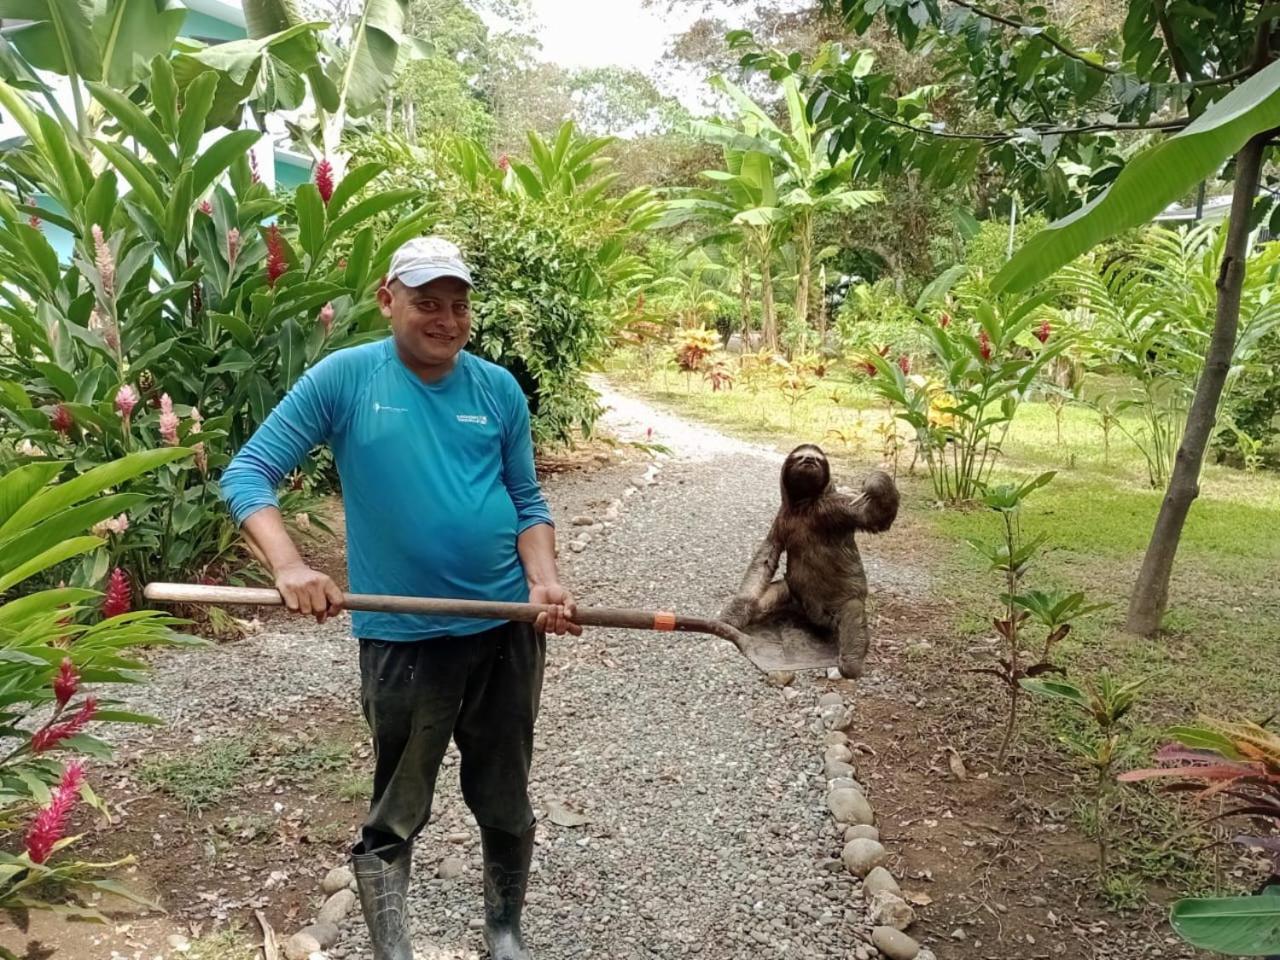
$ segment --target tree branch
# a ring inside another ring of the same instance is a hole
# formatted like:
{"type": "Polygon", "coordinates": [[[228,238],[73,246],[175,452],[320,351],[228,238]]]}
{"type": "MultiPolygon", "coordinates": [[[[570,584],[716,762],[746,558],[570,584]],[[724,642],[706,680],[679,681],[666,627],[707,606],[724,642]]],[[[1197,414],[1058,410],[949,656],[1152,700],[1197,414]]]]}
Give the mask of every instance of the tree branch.
{"type": "Polygon", "coordinates": [[[969,10],[981,17],[1016,30],[1031,29],[1040,31],[1036,36],[1041,36],[1051,45],[1065,55],[1091,68],[1110,75],[1120,72],[1115,68],[1095,62],[1054,37],[1046,28],[1008,17],[980,7],[970,0],[949,0],[954,4],[969,10]]]}
{"type": "MultiPolygon", "coordinates": [[[[836,91],[831,91],[836,97],[861,109],[869,116],[895,126],[917,133],[942,139],[952,139],[991,143],[1003,143],[1016,139],[1019,135],[1017,131],[991,134],[940,131],[918,126],[898,119],[851,100],[836,91]]],[[[1034,132],[1042,136],[1066,136],[1105,132],[1150,130],[1157,131],[1180,129],[1190,123],[1190,118],[1182,118],[1152,123],[1127,122],[1099,123],[1068,127],[1032,126],[1034,132]]]]}
{"type": "Polygon", "coordinates": [[[1157,20],[1176,75],[1182,83],[1188,83],[1191,79],[1189,67],[1181,50],[1176,44],[1171,23],[1167,13],[1166,0],[1154,0],[1154,8],[1157,20]]]}

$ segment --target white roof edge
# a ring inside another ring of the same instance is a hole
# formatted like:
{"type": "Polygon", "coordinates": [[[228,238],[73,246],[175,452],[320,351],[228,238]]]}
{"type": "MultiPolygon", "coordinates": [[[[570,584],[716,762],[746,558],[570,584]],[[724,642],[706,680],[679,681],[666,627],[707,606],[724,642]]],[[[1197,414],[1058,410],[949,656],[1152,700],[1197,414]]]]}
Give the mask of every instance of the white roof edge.
{"type": "Polygon", "coordinates": [[[240,0],[180,0],[181,4],[189,9],[209,16],[226,23],[241,27],[246,27],[246,20],[240,0]]]}

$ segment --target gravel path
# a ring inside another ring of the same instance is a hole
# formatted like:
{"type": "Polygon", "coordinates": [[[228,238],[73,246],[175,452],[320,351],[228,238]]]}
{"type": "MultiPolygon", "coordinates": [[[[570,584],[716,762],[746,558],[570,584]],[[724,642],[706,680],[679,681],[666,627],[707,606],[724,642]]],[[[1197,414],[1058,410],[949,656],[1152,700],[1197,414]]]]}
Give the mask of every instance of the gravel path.
{"type": "MultiPolygon", "coordinates": [[[[800,678],[792,688],[775,689],[724,641],[696,636],[595,630],[580,640],[552,639],[531,787],[541,823],[525,928],[539,960],[591,957],[873,957],[857,882],[839,867],[840,837],[826,809],[817,696],[828,685],[820,677],[800,678]],[[559,826],[547,816],[549,806],[563,805],[587,818],[579,827],[559,826]]],[[[566,542],[573,534],[564,508],[601,514],[610,498],[624,498],[622,514],[579,554],[563,549],[562,574],[584,603],[667,607],[710,616],[736,586],[745,562],[776,509],[779,455],[655,410],[597,384],[610,408],[604,424],[621,439],[652,437],[672,450],[655,483],[622,497],[637,468],[554,478],[547,487],[566,542]]],[[[313,700],[345,700],[355,710],[355,656],[344,619],[322,627],[267,633],[209,652],[198,670],[166,661],[139,706],[164,714],[174,732],[218,733],[216,716],[229,727],[295,716],[313,700]]],[[[441,776],[433,822],[418,845],[412,901],[417,949],[422,960],[449,960],[481,956],[479,844],[451,770],[441,776]],[[457,879],[438,879],[437,864],[445,857],[460,857],[467,867],[457,879]]],[[[872,589],[909,593],[923,587],[920,572],[876,562],[873,542],[866,550],[872,589]]],[[[330,957],[367,957],[363,926],[353,913],[330,957]]],[[[873,658],[864,686],[882,684],[873,658]]]]}

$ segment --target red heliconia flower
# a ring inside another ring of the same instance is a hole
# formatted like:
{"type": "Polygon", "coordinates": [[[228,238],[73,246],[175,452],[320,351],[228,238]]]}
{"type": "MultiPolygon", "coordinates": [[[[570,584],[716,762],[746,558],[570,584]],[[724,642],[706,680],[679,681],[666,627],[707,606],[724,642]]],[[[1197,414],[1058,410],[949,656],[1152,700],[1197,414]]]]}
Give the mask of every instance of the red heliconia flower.
{"type": "Polygon", "coordinates": [[[909,355],[903,354],[898,358],[898,365],[901,371],[905,375],[910,375],[912,363],[909,355]]]}
{"type": "Polygon", "coordinates": [[[59,404],[50,418],[50,423],[53,429],[65,437],[75,425],[74,417],[69,409],[64,404],[59,404]]]}
{"type": "Polygon", "coordinates": [[[503,153],[499,158],[496,165],[504,172],[510,169],[510,160],[507,154],[503,153]]]}
{"type": "Polygon", "coordinates": [[[984,361],[989,361],[992,356],[992,349],[990,339],[985,329],[979,332],[979,338],[980,352],[981,356],[984,361]]]}
{"type": "Polygon", "coordinates": [[[269,286],[273,288],[278,279],[288,270],[288,264],[283,242],[278,226],[273,224],[269,229],[267,235],[267,263],[266,267],[269,286]]]}
{"type": "Polygon", "coordinates": [[[938,323],[940,328],[945,329],[951,325],[952,319],[949,313],[944,311],[939,315],[938,323]]]}
{"type": "Polygon", "coordinates": [[[1052,333],[1052,326],[1047,318],[1035,332],[1035,336],[1042,344],[1046,343],[1052,333]]]}
{"type": "Polygon", "coordinates": [[[131,586],[127,575],[121,568],[117,567],[110,574],[101,609],[103,618],[108,619],[131,611],[131,586]]]}
{"type": "Polygon", "coordinates": [[[78,688],[80,679],[70,658],[64,658],[61,663],[58,674],[55,679],[53,685],[56,701],[60,707],[64,707],[74,695],[78,688]]]}
{"type": "Polygon", "coordinates": [[[323,202],[327,205],[331,198],[335,187],[332,164],[326,159],[322,159],[316,167],[314,181],[323,202]]]}
{"type": "Polygon", "coordinates": [[[32,736],[31,745],[32,752],[36,754],[44,753],[61,742],[79,733],[93,718],[97,713],[98,705],[96,697],[88,696],[77,713],[68,720],[47,726],[39,730],[32,736]]]}
{"type": "Polygon", "coordinates": [[[68,817],[74,806],[85,777],[83,761],[74,760],[66,765],[58,787],[53,792],[49,804],[42,808],[33,820],[25,839],[25,849],[31,861],[42,865],[52,853],[55,846],[64,836],[68,817]]]}
{"type": "Polygon", "coordinates": [[[210,201],[206,199],[199,204],[199,211],[207,216],[213,216],[213,207],[210,201]]]}

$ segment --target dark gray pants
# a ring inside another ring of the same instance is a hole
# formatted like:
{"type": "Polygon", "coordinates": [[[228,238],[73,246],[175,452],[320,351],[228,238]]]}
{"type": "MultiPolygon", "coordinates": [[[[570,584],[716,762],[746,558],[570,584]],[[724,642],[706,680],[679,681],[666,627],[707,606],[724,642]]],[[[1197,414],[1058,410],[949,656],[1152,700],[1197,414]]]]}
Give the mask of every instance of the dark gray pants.
{"type": "Polygon", "coordinates": [[[527,791],[534,733],[544,671],[546,640],[528,624],[510,622],[476,635],[403,642],[361,639],[360,652],[363,712],[372,732],[375,766],[371,808],[362,828],[357,853],[377,853],[389,860],[407,841],[412,841],[428,821],[439,767],[452,735],[461,755],[460,781],[463,797],[480,826],[520,837],[535,822],[527,791]]]}

